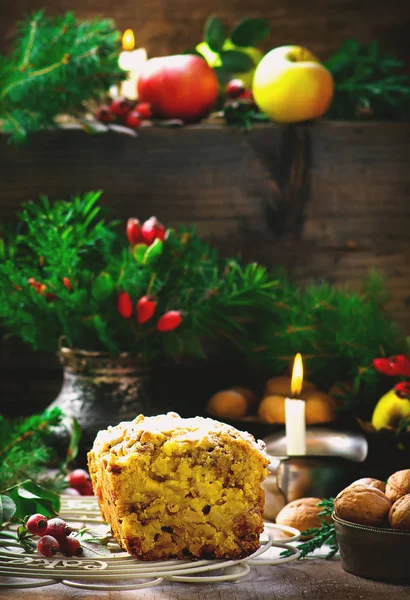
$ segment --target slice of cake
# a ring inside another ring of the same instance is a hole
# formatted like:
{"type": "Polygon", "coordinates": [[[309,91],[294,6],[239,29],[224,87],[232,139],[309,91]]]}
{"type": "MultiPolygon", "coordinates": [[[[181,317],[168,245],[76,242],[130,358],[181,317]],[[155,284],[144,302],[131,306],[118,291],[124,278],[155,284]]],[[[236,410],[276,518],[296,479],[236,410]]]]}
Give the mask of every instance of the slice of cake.
{"type": "Polygon", "coordinates": [[[264,493],[260,486],[267,474],[268,459],[264,452],[264,442],[256,442],[251,435],[209,418],[200,417],[184,419],[173,413],[152,417],[138,416],[133,422],[124,422],[99,432],[88,457],[90,474],[104,520],[108,522],[117,541],[125,550],[143,560],[155,560],[175,558],[223,558],[236,559],[246,557],[259,548],[259,536],[263,529],[264,493]]]}

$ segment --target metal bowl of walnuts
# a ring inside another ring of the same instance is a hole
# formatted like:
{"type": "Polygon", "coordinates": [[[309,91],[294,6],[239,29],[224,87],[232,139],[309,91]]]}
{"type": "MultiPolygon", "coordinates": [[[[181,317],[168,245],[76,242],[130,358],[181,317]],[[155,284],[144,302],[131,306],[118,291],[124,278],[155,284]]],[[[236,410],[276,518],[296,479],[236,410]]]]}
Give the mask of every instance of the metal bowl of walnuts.
{"type": "Polygon", "coordinates": [[[377,479],[365,478],[357,481],[340,492],[335,500],[335,510],[333,516],[343,568],[350,573],[363,577],[377,580],[410,582],[409,558],[410,554],[410,468],[392,474],[385,484],[377,479]]]}

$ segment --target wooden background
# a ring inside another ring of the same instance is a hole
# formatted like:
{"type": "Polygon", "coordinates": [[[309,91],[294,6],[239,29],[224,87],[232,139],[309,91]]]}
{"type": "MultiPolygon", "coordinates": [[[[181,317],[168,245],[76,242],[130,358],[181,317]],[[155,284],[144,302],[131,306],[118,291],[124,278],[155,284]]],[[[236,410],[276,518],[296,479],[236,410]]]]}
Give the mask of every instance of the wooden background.
{"type": "Polygon", "coordinates": [[[15,23],[24,14],[44,7],[51,16],[67,10],[73,11],[80,17],[89,18],[101,15],[114,18],[120,30],[130,27],[135,30],[137,45],[147,47],[150,56],[177,53],[193,46],[202,39],[203,24],[211,14],[218,16],[230,27],[245,17],[265,17],[272,23],[271,34],[264,46],[265,50],[284,44],[295,43],[306,46],[324,59],[334,52],[346,38],[356,38],[363,43],[378,39],[384,49],[392,51],[410,65],[410,2],[406,0],[391,0],[387,3],[373,0],[287,0],[165,0],[61,0],[4,0],[0,5],[0,50],[9,48],[15,29],[15,23]]]}
{"type": "MultiPolygon", "coordinates": [[[[385,277],[391,297],[389,308],[405,332],[410,331],[410,124],[378,123],[340,123],[324,121],[295,127],[264,125],[245,133],[236,128],[201,125],[176,129],[150,128],[141,130],[136,138],[114,132],[92,137],[77,129],[44,133],[34,137],[26,147],[11,147],[0,137],[0,166],[2,178],[0,193],[0,219],[12,218],[22,201],[45,194],[54,199],[93,189],[104,189],[103,202],[119,217],[137,216],[143,220],[155,213],[166,225],[181,223],[194,224],[200,233],[226,254],[241,253],[246,261],[256,260],[267,265],[284,265],[302,285],[314,279],[356,289],[372,267],[385,277]]],[[[0,391],[6,410],[19,411],[45,406],[57,393],[61,380],[61,372],[55,357],[34,353],[20,344],[7,341],[0,346],[0,391]]],[[[200,385],[197,373],[183,373],[175,378],[175,390],[183,387],[202,405],[220,383],[212,383],[205,367],[200,385]]],[[[245,384],[246,373],[239,382],[237,373],[223,372],[221,381],[231,384],[245,384]]]]}

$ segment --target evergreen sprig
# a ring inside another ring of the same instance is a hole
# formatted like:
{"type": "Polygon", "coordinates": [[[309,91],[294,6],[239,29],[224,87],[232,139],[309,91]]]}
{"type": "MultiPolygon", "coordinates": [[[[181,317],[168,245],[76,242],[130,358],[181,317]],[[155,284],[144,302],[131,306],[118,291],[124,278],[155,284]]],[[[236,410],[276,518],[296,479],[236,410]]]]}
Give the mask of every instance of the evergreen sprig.
{"type": "Polygon", "coordinates": [[[367,117],[398,120],[410,117],[409,107],[410,99],[410,77],[404,73],[404,63],[394,58],[391,54],[382,52],[378,43],[374,42],[364,45],[355,40],[347,40],[341,47],[325,64],[332,74],[335,82],[335,93],[333,102],[327,116],[331,118],[348,119],[367,117]]]}
{"type": "Polygon", "coordinates": [[[18,27],[18,34],[10,57],[0,56],[0,124],[3,131],[10,135],[10,141],[14,143],[25,142],[29,133],[56,125],[56,115],[67,114],[73,117],[83,117],[86,113],[85,101],[99,98],[108,91],[109,87],[123,76],[118,64],[118,56],[120,40],[112,21],[97,19],[90,21],[79,22],[72,13],[48,19],[42,10],[27,17],[18,27]]]}

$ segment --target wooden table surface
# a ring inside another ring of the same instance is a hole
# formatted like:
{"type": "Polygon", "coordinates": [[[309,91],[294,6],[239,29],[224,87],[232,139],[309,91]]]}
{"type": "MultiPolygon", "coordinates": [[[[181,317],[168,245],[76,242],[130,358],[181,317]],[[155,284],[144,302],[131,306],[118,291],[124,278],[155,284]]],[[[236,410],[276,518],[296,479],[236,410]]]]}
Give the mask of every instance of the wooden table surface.
{"type": "MultiPolygon", "coordinates": [[[[276,600],[410,600],[410,585],[391,584],[366,580],[349,574],[343,571],[339,558],[328,562],[322,559],[306,559],[301,561],[286,564],[282,566],[263,566],[252,569],[248,576],[237,583],[211,584],[195,584],[167,583],[162,586],[132,591],[85,591],[60,585],[34,589],[0,590],[0,600],[25,600],[29,598],[33,600],[79,600],[84,599],[130,600],[136,598],[143,600],[257,600],[265,599],[276,600]]],[[[11,581],[0,577],[0,582],[11,581]]]]}

